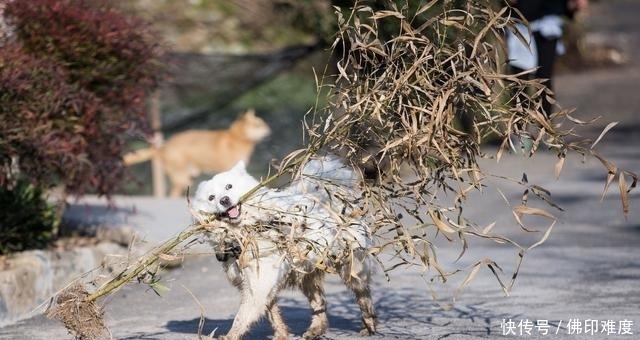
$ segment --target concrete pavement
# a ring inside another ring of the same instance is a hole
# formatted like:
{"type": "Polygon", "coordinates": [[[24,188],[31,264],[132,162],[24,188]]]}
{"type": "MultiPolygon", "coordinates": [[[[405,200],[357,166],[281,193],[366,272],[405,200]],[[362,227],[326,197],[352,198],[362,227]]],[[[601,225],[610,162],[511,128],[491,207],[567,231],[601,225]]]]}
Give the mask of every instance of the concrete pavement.
{"type": "MultiPolygon", "coordinates": [[[[483,268],[468,288],[452,300],[455,290],[464,278],[460,276],[444,284],[429,282],[434,272],[423,273],[421,268],[392,270],[389,282],[379,273],[372,291],[380,320],[380,333],[371,339],[482,339],[486,338],[573,339],[635,339],[640,331],[640,258],[637,250],[640,243],[640,226],[637,212],[640,207],[640,195],[633,193],[630,218],[625,221],[620,212],[620,205],[615,195],[609,195],[600,203],[602,168],[594,162],[583,164],[570,159],[561,181],[553,179],[553,155],[542,154],[534,160],[510,155],[498,165],[492,165],[496,171],[506,169],[506,175],[517,175],[525,168],[530,180],[552,190],[552,196],[566,211],[557,214],[560,220],[546,243],[527,254],[511,295],[506,298],[489,269],[483,268]],[[597,319],[598,331],[593,335],[584,335],[593,321],[597,319]],[[615,324],[615,330],[606,329],[613,334],[602,333],[602,322],[615,324]],[[531,326],[546,322],[548,328],[531,326]],[[532,335],[519,335],[529,330],[532,335]],[[635,335],[618,334],[627,331],[635,335]]],[[[115,339],[196,339],[201,312],[204,317],[204,335],[218,329],[217,335],[229,329],[239,301],[239,294],[227,281],[211,254],[191,255],[181,267],[162,273],[162,283],[171,288],[159,297],[145,285],[131,284],[104,300],[107,323],[115,339]]],[[[483,258],[490,258],[498,262],[504,271],[502,278],[507,283],[515,267],[518,250],[473,239],[468,255],[455,264],[460,244],[439,243],[439,261],[448,269],[463,268],[483,258]]],[[[334,278],[330,278],[327,288],[331,328],[325,339],[350,339],[356,337],[359,325],[358,310],[351,296],[334,278]]],[[[497,220],[499,232],[515,238],[524,244],[533,244],[540,235],[521,236],[498,190],[486,190],[473,199],[479,203],[470,206],[469,212],[479,223],[497,220]]],[[[37,315],[20,323],[0,328],[0,339],[72,339],[60,323],[37,315]]],[[[144,223],[149,228],[173,228],[178,232],[183,223],[165,223],[164,218],[185,216],[182,202],[176,201],[158,210],[154,200],[137,200],[135,218],[159,217],[144,223]]],[[[294,334],[301,335],[309,321],[307,304],[299,292],[287,292],[280,300],[284,315],[294,334]]],[[[247,339],[267,339],[273,334],[266,320],[257,326],[247,339]]],[[[522,191],[508,186],[500,186],[511,204],[517,204],[522,191]]],[[[624,159],[640,159],[640,150],[625,148],[624,159]]],[[[164,229],[157,229],[159,233],[170,233],[164,229]]]]}

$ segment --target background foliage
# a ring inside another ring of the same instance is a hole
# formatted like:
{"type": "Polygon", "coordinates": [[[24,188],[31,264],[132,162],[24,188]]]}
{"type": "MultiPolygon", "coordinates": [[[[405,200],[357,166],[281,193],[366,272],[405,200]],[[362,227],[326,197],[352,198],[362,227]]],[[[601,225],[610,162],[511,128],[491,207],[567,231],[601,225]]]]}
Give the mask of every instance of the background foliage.
{"type": "Polygon", "coordinates": [[[39,248],[46,247],[50,240],[54,237],[53,232],[57,223],[57,213],[55,209],[42,199],[42,190],[39,188],[19,180],[13,188],[0,188],[0,222],[0,255],[28,249],[39,248]]]}
{"type": "MultiPolygon", "coordinates": [[[[94,0],[52,0],[8,1],[2,0],[0,4],[3,8],[8,30],[1,41],[0,58],[0,169],[0,185],[9,196],[17,181],[45,190],[55,186],[61,186],[66,193],[79,194],[90,192],[109,195],[126,175],[121,160],[128,137],[147,133],[146,98],[162,77],[161,46],[148,25],[111,7],[108,1],[94,0]]],[[[32,208],[24,208],[10,211],[19,215],[32,208]]]]}

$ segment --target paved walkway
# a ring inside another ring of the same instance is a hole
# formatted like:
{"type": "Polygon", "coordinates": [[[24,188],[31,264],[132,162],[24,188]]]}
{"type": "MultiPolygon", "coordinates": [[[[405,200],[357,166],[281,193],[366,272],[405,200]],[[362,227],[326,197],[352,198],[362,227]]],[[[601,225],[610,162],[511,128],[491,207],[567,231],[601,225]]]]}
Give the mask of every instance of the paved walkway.
{"type": "MultiPolygon", "coordinates": [[[[499,174],[520,178],[523,171],[527,173],[530,182],[539,184],[552,191],[552,197],[565,211],[555,213],[560,219],[547,242],[527,253],[512,293],[506,298],[489,269],[483,268],[469,287],[452,301],[452,297],[463,276],[442,284],[429,282],[431,272],[424,276],[420,268],[392,271],[389,283],[380,273],[374,286],[373,293],[380,320],[380,333],[371,339],[547,339],[637,339],[640,333],[640,257],[640,195],[637,190],[632,193],[629,219],[624,219],[614,186],[601,202],[602,185],[606,173],[597,160],[589,158],[584,164],[579,157],[569,157],[560,181],[553,177],[554,154],[540,153],[533,160],[510,154],[498,164],[487,160],[487,166],[499,174]]],[[[158,297],[144,285],[130,284],[106,300],[106,320],[115,339],[195,339],[202,309],[205,318],[204,333],[222,334],[229,329],[239,301],[239,294],[226,280],[217,262],[209,255],[193,255],[184,265],[163,274],[163,283],[171,289],[158,297]]],[[[627,41],[632,63],[624,68],[593,71],[559,77],[557,84],[559,99],[567,106],[576,106],[581,117],[597,114],[605,115],[601,126],[612,120],[620,120],[620,125],[601,144],[600,151],[622,167],[640,172],[639,96],[636,88],[640,81],[640,25],[635,17],[640,11],[640,2],[632,0],[600,2],[596,5],[612,13],[616,19],[593,18],[592,28],[627,41]]],[[[108,218],[120,219],[137,228],[151,244],[170,237],[190,223],[184,200],[156,200],[143,197],[118,197],[115,202],[123,209],[108,218]]],[[[515,237],[524,244],[534,244],[541,234],[523,235],[518,230],[500,192],[491,188],[472,197],[468,212],[480,223],[498,222],[496,231],[515,237]]],[[[469,253],[460,261],[453,263],[460,249],[458,244],[439,243],[439,261],[449,268],[462,268],[484,258],[490,258],[498,262],[504,271],[503,280],[508,282],[516,264],[517,251],[511,247],[473,240],[469,253]]],[[[353,339],[359,327],[357,308],[350,294],[334,279],[330,279],[327,288],[331,328],[325,339],[353,339]]],[[[0,340],[71,339],[61,324],[38,315],[19,323],[0,328],[0,340]]],[[[282,310],[294,334],[301,335],[309,321],[307,304],[298,292],[287,292],[281,300],[282,310]]],[[[498,185],[511,205],[519,203],[522,189],[502,183],[498,185]]],[[[273,334],[266,321],[256,327],[247,339],[266,339],[273,334]]],[[[596,130],[586,130],[593,135],[599,134],[596,130]]]]}

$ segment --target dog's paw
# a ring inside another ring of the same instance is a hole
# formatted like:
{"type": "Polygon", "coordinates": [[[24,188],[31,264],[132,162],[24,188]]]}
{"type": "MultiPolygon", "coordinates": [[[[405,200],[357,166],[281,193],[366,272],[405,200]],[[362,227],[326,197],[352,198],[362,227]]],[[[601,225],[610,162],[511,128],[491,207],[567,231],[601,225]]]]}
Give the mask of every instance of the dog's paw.
{"type": "Polygon", "coordinates": [[[368,336],[375,335],[376,333],[377,323],[377,319],[375,315],[370,315],[366,317],[363,316],[362,320],[361,321],[361,331],[359,332],[360,336],[368,336]]]}
{"type": "Polygon", "coordinates": [[[365,327],[359,332],[359,335],[364,337],[365,336],[371,336],[376,334],[376,330],[374,329],[372,329],[365,327]]]}
{"type": "Polygon", "coordinates": [[[242,249],[238,241],[234,240],[225,240],[213,248],[217,260],[221,262],[225,262],[230,259],[237,259],[241,255],[242,249]]]}
{"type": "Polygon", "coordinates": [[[327,329],[326,327],[324,328],[317,327],[315,328],[311,328],[306,331],[301,337],[305,340],[310,340],[319,339],[326,333],[327,329]]]}

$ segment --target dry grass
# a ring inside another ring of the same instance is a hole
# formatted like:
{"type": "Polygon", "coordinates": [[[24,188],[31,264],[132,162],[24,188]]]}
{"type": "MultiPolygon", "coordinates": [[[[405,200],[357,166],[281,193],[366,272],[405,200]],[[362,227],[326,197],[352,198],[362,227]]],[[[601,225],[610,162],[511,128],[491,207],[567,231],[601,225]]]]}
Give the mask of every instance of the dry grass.
{"type": "Polygon", "coordinates": [[[102,338],[107,332],[103,317],[103,308],[97,305],[95,301],[87,301],[88,293],[82,284],[76,282],[57,294],[48,311],[47,316],[61,321],[68,330],[74,335],[76,339],[89,340],[102,338]]]}

